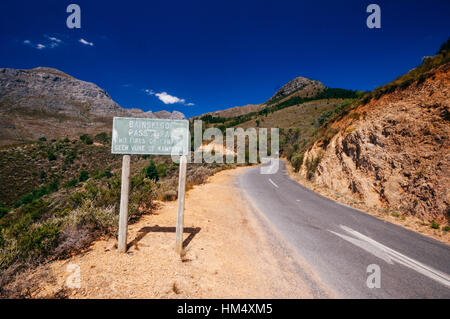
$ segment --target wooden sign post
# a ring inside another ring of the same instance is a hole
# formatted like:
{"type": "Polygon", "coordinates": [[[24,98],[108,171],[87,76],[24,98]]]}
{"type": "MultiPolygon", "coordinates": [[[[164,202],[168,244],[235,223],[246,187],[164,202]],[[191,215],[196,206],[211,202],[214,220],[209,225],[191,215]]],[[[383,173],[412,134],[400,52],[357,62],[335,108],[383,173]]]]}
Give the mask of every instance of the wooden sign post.
{"type": "Polygon", "coordinates": [[[178,204],[177,211],[176,234],[176,253],[182,255],[183,249],[182,245],[183,243],[184,218],[184,210],[185,194],[186,176],[186,172],[187,160],[186,156],[180,156],[179,176],[178,197],[177,206],[178,204]]]}
{"type": "Polygon", "coordinates": [[[127,246],[127,233],[128,213],[129,191],[130,167],[130,155],[124,155],[123,158],[122,168],[121,191],[120,208],[119,225],[118,244],[118,248],[119,252],[126,252],[127,246]]]}
{"type": "Polygon", "coordinates": [[[176,252],[181,255],[183,251],[182,247],[183,237],[184,209],[186,174],[187,157],[189,150],[189,122],[186,120],[174,120],[158,119],[114,117],[113,123],[112,144],[112,154],[123,154],[120,209],[118,240],[118,251],[124,253],[127,249],[127,238],[129,189],[130,173],[130,154],[140,154],[173,155],[180,156],[180,165],[178,193],[178,203],[176,233],[176,252]]]}

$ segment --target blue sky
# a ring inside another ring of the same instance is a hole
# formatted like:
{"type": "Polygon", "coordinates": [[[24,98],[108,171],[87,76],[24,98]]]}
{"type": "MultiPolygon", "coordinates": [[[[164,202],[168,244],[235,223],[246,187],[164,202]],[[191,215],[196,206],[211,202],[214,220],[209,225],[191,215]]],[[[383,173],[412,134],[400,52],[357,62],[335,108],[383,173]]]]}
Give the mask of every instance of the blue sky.
{"type": "Polygon", "coordinates": [[[29,68],[40,66],[54,67],[83,80],[93,82],[103,88],[123,107],[137,107],[147,110],[178,110],[190,116],[214,110],[266,101],[281,86],[298,75],[319,80],[329,87],[369,90],[388,82],[419,64],[423,56],[433,55],[450,35],[450,0],[342,1],[261,1],[230,0],[186,1],[83,1],[79,0],[29,1],[1,1],[0,8],[0,67],[29,68]],[[81,6],[81,29],[67,29],[66,24],[66,8],[71,2],[81,6]],[[369,29],[366,25],[366,8],[372,2],[381,6],[381,29],[369,29]]]}

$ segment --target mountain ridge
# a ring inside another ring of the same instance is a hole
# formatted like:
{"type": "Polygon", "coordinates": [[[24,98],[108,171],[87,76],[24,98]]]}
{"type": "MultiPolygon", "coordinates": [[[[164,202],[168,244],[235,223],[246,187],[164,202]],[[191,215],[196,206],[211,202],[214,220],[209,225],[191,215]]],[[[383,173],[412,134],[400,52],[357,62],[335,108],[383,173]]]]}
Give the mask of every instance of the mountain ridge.
{"type": "Polygon", "coordinates": [[[270,99],[263,103],[259,104],[249,104],[242,106],[236,106],[216,111],[208,112],[198,116],[194,116],[193,118],[200,118],[204,116],[208,116],[228,118],[245,115],[253,112],[257,112],[273,104],[282,102],[288,98],[295,97],[303,98],[312,97],[317,94],[324,91],[327,88],[320,81],[307,78],[306,77],[298,76],[281,87],[270,99]]]}
{"type": "Polygon", "coordinates": [[[45,67],[38,67],[30,70],[22,69],[0,68],[0,145],[34,140],[42,136],[54,138],[86,133],[97,133],[110,130],[113,116],[127,116],[132,117],[155,118],[185,119],[184,115],[177,111],[170,112],[164,111],[154,112],[150,111],[146,112],[136,108],[123,108],[116,103],[105,90],[93,83],[77,79],[57,69],[45,67]]]}

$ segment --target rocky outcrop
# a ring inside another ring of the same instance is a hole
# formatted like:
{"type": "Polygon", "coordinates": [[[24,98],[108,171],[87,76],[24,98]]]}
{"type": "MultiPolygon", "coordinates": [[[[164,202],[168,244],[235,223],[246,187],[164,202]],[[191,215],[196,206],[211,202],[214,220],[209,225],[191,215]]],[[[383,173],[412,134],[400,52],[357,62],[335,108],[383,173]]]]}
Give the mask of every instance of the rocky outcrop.
{"type": "Polygon", "coordinates": [[[301,76],[290,81],[279,89],[275,94],[269,101],[281,99],[293,94],[296,93],[295,96],[305,97],[312,96],[324,90],[325,86],[320,82],[316,80],[312,80],[301,76]]]}
{"type": "Polygon", "coordinates": [[[117,116],[182,119],[186,118],[183,114],[175,111],[171,113],[166,111],[154,112],[145,112],[139,109],[129,109],[123,108],[113,101],[106,91],[92,83],[79,80],[56,69],[42,67],[29,70],[21,70],[5,68],[0,68],[0,144],[4,144],[34,140],[42,136],[51,137],[57,137],[75,135],[79,133],[94,133],[111,129],[112,117],[117,116]]]}
{"type": "Polygon", "coordinates": [[[305,154],[301,174],[310,177],[317,183],[364,202],[370,206],[381,207],[416,216],[427,221],[436,221],[449,222],[450,218],[450,104],[450,64],[446,63],[437,69],[424,81],[417,81],[404,88],[400,88],[353,110],[341,120],[332,124],[330,129],[337,133],[325,144],[319,141],[305,154]],[[311,172],[311,164],[315,159],[318,164],[312,177],[311,172]]]}

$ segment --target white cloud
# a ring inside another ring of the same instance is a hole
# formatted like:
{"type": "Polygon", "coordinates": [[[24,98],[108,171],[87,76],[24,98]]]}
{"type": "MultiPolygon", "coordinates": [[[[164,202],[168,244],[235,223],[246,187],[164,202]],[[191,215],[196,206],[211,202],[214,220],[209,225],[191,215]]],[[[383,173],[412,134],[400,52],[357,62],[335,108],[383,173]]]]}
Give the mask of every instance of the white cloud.
{"type": "Polygon", "coordinates": [[[52,48],[58,47],[62,42],[63,41],[55,37],[46,36],[46,38],[50,41],[49,46],[52,48]]]}
{"type": "Polygon", "coordinates": [[[63,41],[55,37],[49,37],[49,40],[59,43],[63,41]]]}
{"type": "Polygon", "coordinates": [[[155,93],[153,90],[145,89],[144,91],[149,95],[153,95],[155,96],[165,104],[174,104],[178,103],[179,104],[183,104],[188,106],[192,106],[195,104],[193,103],[187,103],[186,105],[186,100],[169,94],[166,92],[155,93]]]}
{"type": "Polygon", "coordinates": [[[92,46],[94,46],[94,43],[93,42],[89,42],[82,38],[78,41],[81,43],[85,45],[92,46]]]}
{"type": "Polygon", "coordinates": [[[50,48],[54,48],[59,46],[62,42],[63,41],[55,37],[51,37],[47,35],[44,35],[44,37],[48,40],[42,43],[34,44],[31,41],[27,39],[23,41],[24,46],[25,45],[28,45],[36,49],[43,50],[41,49],[50,48]]]}
{"type": "Polygon", "coordinates": [[[185,100],[168,94],[167,92],[163,92],[159,93],[155,93],[155,97],[156,96],[165,104],[186,103],[185,102],[185,100]]]}

